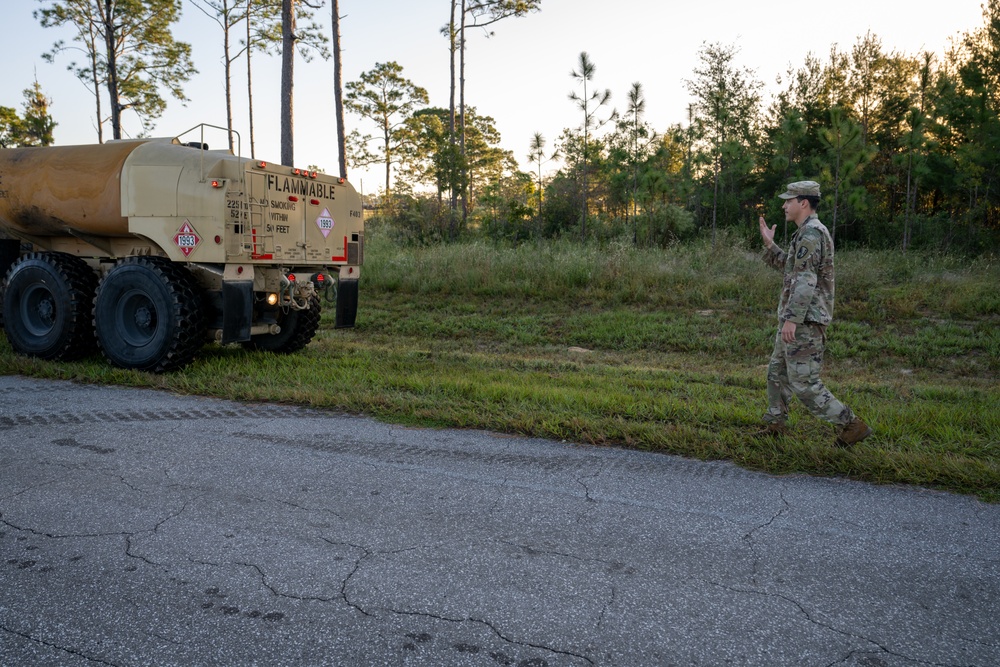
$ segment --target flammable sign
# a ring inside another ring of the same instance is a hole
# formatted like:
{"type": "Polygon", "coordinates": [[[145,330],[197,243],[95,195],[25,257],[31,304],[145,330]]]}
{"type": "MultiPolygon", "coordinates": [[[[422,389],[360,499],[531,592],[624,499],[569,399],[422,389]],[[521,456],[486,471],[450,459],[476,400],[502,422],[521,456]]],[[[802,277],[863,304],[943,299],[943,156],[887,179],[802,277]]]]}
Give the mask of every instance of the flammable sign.
{"type": "Polygon", "coordinates": [[[335,225],[335,222],[330,213],[328,208],[324,208],[317,219],[316,222],[325,239],[331,233],[335,225]]]}
{"type": "Polygon", "coordinates": [[[198,234],[186,219],[184,223],[173,238],[174,242],[186,258],[194,251],[201,240],[198,234]]]}

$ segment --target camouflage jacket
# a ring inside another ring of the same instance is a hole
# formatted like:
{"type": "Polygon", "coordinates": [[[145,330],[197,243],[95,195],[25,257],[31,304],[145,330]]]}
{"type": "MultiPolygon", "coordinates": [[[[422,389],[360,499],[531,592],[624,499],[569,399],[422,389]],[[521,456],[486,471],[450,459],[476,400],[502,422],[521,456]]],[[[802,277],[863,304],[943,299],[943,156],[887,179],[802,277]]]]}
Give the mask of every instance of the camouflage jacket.
{"type": "Polygon", "coordinates": [[[787,254],[775,245],[766,250],[763,258],[768,265],[784,273],[783,287],[778,310],[779,319],[800,323],[809,322],[827,325],[832,321],[834,305],[834,245],[828,230],[815,215],[811,215],[793,235],[787,254]]]}

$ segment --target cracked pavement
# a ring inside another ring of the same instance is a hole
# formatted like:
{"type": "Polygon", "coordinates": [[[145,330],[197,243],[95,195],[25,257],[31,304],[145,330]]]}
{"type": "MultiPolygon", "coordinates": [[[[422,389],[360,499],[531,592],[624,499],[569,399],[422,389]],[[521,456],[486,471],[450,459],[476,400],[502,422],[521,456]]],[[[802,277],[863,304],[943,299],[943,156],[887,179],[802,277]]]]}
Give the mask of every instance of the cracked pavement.
{"type": "Polygon", "coordinates": [[[1000,665],[1000,508],[966,497],[911,488],[880,487],[843,480],[768,476],[720,463],[470,431],[403,428],[364,418],[287,406],[247,404],[143,390],[88,385],[0,376],[0,665],[426,665],[547,667],[601,665],[819,665],[823,666],[1000,665]]]}

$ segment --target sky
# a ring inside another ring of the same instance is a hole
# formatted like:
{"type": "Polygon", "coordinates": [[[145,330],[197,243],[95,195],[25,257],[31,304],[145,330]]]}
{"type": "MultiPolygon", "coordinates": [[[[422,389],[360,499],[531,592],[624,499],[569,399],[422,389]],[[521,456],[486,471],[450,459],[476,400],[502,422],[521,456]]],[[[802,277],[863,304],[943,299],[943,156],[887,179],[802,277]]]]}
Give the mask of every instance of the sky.
{"type": "MultiPolygon", "coordinates": [[[[526,156],[534,133],[541,133],[552,150],[564,128],[580,126],[582,118],[568,95],[580,89],[571,76],[584,50],[596,66],[593,87],[612,91],[611,105],[624,110],[632,83],[641,82],[646,97],[646,120],[659,132],[676,123],[685,124],[691,99],[684,82],[694,77],[699,51],[706,43],[737,48],[736,65],[753,71],[765,87],[765,100],[779,89],[776,78],[802,66],[810,52],[824,61],[833,45],[846,52],[869,31],[880,40],[885,50],[914,56],[925,50],[943,55],[951,39],[984,25],[980,0],[954,0],[931,11],[901,0],[845,0],[815,4],[768,0],[704,0],[680,2],[654,0],[541,0],[541,11],[494,24],[492,37],[478,29],[467,33],[466,101],[482,115],[492,116],[500,133],[502,147],[513,152],[524,170],[533,170],[526,156]]],[[[380,62],[397,61],[403,68],[403,75],[428,91],[431,106],[449,106],[449,44],[439,31],[449,20],[448,0],[340,0],[344,81],[353,81],[380,62]]],[[[15,65],[9,56],[0,81],[0,105],[22,110],[23,92],[36,78],[50,100],[57,145],[96,143],[93,95],[66,69],[73,57],[63,53],[51,65],[41,58],[57,39],[71,39],[71,30],[43,29],[31,13],[41,5],[35,0],[3,0],[6,52],[18,55],[15,65]]],[[[183,0],[183,16],[174,29],[175,38],[191,44],[198,74],[185,85],[188,103],[169,98],[166,113],[156,121],[152,136],[175,136],[199,124],[226,125],[221,29],[189,1],[183,0]]],[[[337,170],[332,61],[298,59],[294,68],[295,166],[316,165],[329,173],[337,170]]],[[[254,56],[254,118],[256,157],[272,161],[280,159],[280,57],[254,56]]],[[[241,134],[242,154],[250,155],[244,64],[241,60],[234,71],[234,127],[241,134]]],[[[381,170],[348,170],[351,182],[367,194],[378,190],[385,182],[381,170]]],[[[348,114],[347,128],[373,134],[376,127],[348,114]]],[[[135,135],[141,127],[125,113],[125,130],[135,135]]],[[[316,13],[328,34],[329,8],[316,13]]],[[[226,143],[208,136],[213,149],[226,143]]],[[[559,166],[555,161],[542,169],[550,172],[559,166]]]]}

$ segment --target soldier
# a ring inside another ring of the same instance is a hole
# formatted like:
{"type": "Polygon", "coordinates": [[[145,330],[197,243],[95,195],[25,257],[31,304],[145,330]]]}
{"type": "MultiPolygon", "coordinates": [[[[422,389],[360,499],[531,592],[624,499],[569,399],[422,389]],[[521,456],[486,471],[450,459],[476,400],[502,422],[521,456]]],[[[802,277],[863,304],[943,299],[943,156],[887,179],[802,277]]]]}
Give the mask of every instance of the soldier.
{"type": "Polygon", "coordinates": [[[786,191],[778,196],[785,200],[783,207],[786,218],[797,226],[787,254],[774,243],[775,226],[768,228],[762,215],[759,220],[760,233],[767,250],[762,258],[771,267],[783,272],[784,277],[778,312],[780,324],[768,368],[767,381],[768,412],[764,415],[765,426],[757,435],[772,436],[789,433],[786,424],[791,396],[796,396],[814,416],[834,424],[838,431],[835,446],[851,447],[871,435],[873,431],[845,405],[835,398],[819,378],[825,346],[825,331],[832,319],[834,304],[834,246],[831,236],[816,214],[820,198],[820,185],[813,181],[802,181],[789,184],[786,191]]]}

